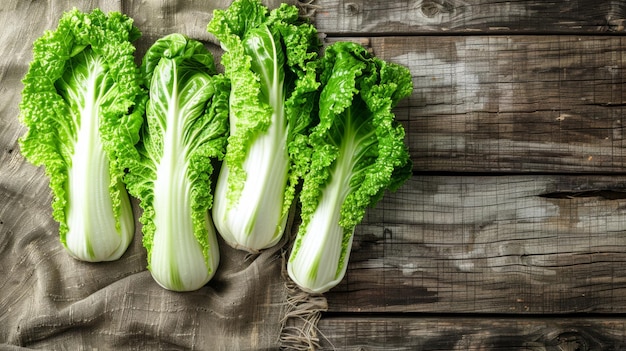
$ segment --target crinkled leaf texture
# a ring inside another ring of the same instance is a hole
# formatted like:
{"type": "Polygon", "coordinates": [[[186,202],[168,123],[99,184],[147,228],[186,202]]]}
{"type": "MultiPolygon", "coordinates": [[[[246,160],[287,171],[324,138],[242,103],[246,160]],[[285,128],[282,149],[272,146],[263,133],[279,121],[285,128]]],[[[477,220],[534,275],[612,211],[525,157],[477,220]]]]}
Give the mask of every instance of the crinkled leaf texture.
{"type": "Polygon", "coordinates": [[[228,97],[230,88],[228,80],[222,75],[217,75],[212,55],[200,42],[179,34],[171,34],[156,41],[145,54],[141,70],[149,89],[149,99],[146,105],[145,121],[134,157],[129,160],[130,170],[127,179],[129,191],[140,200],[144,211],[140,220],[143,224],[143,242],[148,254],[148,267],[155,280],[166,289],[177,291],[189,291],[199,289],[211,279],[219,263],[219,252],[215,229],[208,212],[212,204],[211,179],[215,161],[223,159],[228,131],[228,97]]]}
{"type": "Polygon", "coordinates": [[[119,162],[119,155],[127,152],[123,146],[136,139],[141,122],[141,116],[128,113],[143,94],[139,84],[138,71],[134,61],[135,48],[131,43],[141,35],[130,18],[116,12],[106,14],[97,9],[87,14],[75,9],[64,13],[55,30],[46,32],[34,42],[33,59],[23,80],[24,87],[20,107],[20,119],[29,130],[20,139],[21,152],[33,165],[44,166],[53,194],[53,218],[59,222],[60,240],[74,258],[87,261],[108,261],[117,259],[125,252],[133,237],[134,223],[131,205],[122,180],[125,166],[119,162]]]}
{"type": "Polygon", "coordinates": [[[221,168],[216,188],[213,216],[218,231],[230,246],[253,252],[275,245],[282,237],[289,211],[294,199],[295,187],[306,168],[309,157],[305,137],[311,124],[311,113],[319,84],[316,78],[317,51],[320,45],[316,30],[313,26],[300,20],[297,7],[284,4],[271,12],[257,0],[237,0],[226,10],[216,10],[208,28],[219,40],[224,51],[222,58],[225,74],[231,80],[232,88],[230,99],[230,134],[224,163],[221,168]]]}
{"type": "Polygon", "coordinates": [[[338,42],[327,48],[322,63],[321,83],[323,87],[319,99],[319,124],[314,127],[310,136],[310,143],[313,149],[310,170],[304,177],[300,198],[302,205],[301,215],[302,219],[288,263],[288,273],[292,280],[305,290],[317,293],[322,293],[337,285],[343,278],[349,257],[355,227],[362,221],[367,207],[375,205],[386,189],[395,190],[411,175],[412,164],[404,140],[404,129],[396,120],[392,110],[399,100],[409,95],[413,89],[410,72],[405,67],[383,61],[371,55],[360,45],[347,42],[338,42]]]}

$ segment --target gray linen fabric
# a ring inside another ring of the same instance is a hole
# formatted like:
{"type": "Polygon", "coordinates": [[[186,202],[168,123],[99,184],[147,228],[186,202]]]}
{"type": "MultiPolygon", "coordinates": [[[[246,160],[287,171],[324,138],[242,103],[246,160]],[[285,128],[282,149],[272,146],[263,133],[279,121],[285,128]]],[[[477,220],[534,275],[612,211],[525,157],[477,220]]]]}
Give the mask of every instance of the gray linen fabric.
{"type": "MultiPolygon", "coordinates": [[[[137,223],[134,241],[121,260],[105,263],[85,263],[72,259],[61,245],[58,236],[58,224],[51,219],[51,196],[44,170],[30,164],[21,156],[17,140],[25,131],[18,121],[18,107],[22,86],[21,82],[32,56],[32,42],[47,29],[54,29],[63,12],[75,6],[84,11],[97,7],[105,11],[120,11],[132,17],[144,36],[136,43],[138,57],[160,36],[176,32],[204,41],[211,45],[212,37],[205,31],[214,8],[225,8],[231,1],[171,1],[167,0],[113,1],[95,0],[75,2],[64,0],[38,1],[10,0],[1,2],[0,59],[0,349],[14,350],[33,349],[60,350],[267,350],[278,349],[288,293],[281,272],[281,250],[276,248],[251,257],[220,242],[221,260],[216,276],[204,287],[196,292],[178,293],[164,290],[154,282],[146,268],[146,255],[141,243],[141,229],[137,223]]],[[[136,217],[140,214],[138,204],[134,201],[136,217]]]]}

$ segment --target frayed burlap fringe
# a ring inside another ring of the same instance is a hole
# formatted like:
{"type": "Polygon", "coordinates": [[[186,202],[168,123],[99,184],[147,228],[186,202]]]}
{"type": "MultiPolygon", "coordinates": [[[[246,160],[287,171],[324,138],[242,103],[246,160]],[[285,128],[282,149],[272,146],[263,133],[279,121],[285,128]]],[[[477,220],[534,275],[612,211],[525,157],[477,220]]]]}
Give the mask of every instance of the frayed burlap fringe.
{"type": "Polygon", "coordinates": [[[302,290],[290,279],[284,270],[283,274],[288,295],[287,300],[286,312],[282,320],[282,330],[280,338],[280,344],[281,350],[313,351],[319,348],[320,334],[317,325],[321,317],[322,312],[327,311],[328,307],[326,298],[321,294],[311,294],[302,290]]]}
{"type": "Polygon", "coordinates": [[[298,206],[294,203],[290,209],[289,215],[284,237],[288,239],[288,245],[285,245],[281,256],[281,273],[287,294],[283,316],[281,320],[280,350],[311,351],[316,350],[319,346],[319,332],[317,325],[321,317],[322,312],[328,311],[327,299],[321,294],[311,294],[300,289],[297,285],[289,276],[287,272],[287,263],[291,246],[293,243],[300,223],[296,216],[299,211],[298,206]]]}

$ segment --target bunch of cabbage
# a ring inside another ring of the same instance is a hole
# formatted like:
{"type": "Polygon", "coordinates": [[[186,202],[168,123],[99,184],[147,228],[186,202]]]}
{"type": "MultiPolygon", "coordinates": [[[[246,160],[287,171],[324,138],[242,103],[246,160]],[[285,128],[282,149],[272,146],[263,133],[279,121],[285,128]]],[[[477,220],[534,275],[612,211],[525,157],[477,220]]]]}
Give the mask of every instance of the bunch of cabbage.
{"type": "Polygon", "coordinates": [[[156,41],[145,54],[141,70],[149,90],[149,99],[146,106],[146,117],[134,159],[129,159],[130,171],[126,179],[130,192],[140,200],[144,211],[140,220],[143,225],[143,242],[148,254],[148,267],[154,279],[164,288],[177,291],[189,291],[199,289],[211,279],[219,263],[219,252],[215,230],[208,212],[212,204],[211,177],[214,167],[212,163],[223,157],[228,129],[228,105],[229,83],[222,75],[217,75],[212,55],[201,43],[179,34],[171,34],[156,41]]]}
{"type": "Polygon", "coordinates": [[[299,19],[297,7],[284,4],[271,12],[257,0],[237,0],[226,10],[217,10],[207,29],[220,40],[223,50],[222,63],[225,68],[225,74],[231,81],[232,89],[230,97],[230,133],[225,160],[220,172],[216,187],[213,217],[218,231],[230,246],[253,252],[275,245],[282,237],[290,208],[294,199],[295,187],[306,168],[307,161],[306,135],[311,122],[311,112],[319,84],[316,79],[317,51],[320,45],[315,28],[299,19]]]}
{"type": "Polygon", "coordinates": [[[409,95],[412,90],[411,74],[405,67],[385,62],[371,55],[362,47],[354,43],[338,42],[327,48],[322,63],[321,83],[322,89],[319,99],[319,124],[315,126],[310,135],[310,144],[313,149],[309,171],[304,177],[300,198],[302,205],[301,216],[302,220],[287,264],[288,276],[305,291],[322,293],[337,285],[344,278],[355,228],[362,220],[367,207],[372,206],[382,197],[386,189],[395,190],[412,174],[412,167],[407,148],[404,143],[404,128],[394,120],[392,110],[399,100],[409,95]]]}
{"type": "Polygon", "coordinates": [[[29,130],[20,140],[21,153],[34,165],[44,165],[53,195],[53,218],[59,222],[60,240],[69,253],[77,259],[94,262],[118,259],[128,248],[134,233],[134,220],[131,206],[123,183],[124,167],[118,160],[126,151],[125,147],[137,134],[141,124],[141,114],[127,115],[137,100],[142,98],[134,56],[135,49],[131,42],[141,35],[130,18],[116,12],[107,15],[97,9],[87,14],[75,9],[64,13],[55,31],[47,31],[34,42],[33,59],[23,80],[24,87],[20,107],[20,119],[29,130]]]}

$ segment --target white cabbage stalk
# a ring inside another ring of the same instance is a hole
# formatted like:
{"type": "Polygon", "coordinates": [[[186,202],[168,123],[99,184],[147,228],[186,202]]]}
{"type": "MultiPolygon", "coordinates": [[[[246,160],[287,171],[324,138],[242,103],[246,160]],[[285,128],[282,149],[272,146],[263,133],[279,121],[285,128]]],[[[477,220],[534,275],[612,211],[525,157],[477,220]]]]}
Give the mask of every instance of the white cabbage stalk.
{"type": "MultiPolygon", "coordinates": [[[[220,259],[217,239],[210,216],[207,215],[206,219],[208,234],[208,242],[211,248],[208,265],[206,264],[202,249],[193,235],[182,235],[174,238],[163,231],[156,230],[154,243],[151,253],[151,274],[154,280],[163,288],[175,291],[193,291],[199,289],[209,282],[216,272],[220,259]]],[[[181,228],[181,233],[186,232],[190,234],[187,227],[191,227],[191,223],[182,223],[188,220],[170,224],[181,228]]],[[[160,225],[169,220],[164,217],[163,221],[155,220],[156,224],[160,225]]]]}
{"type": "Polygon", "coordinates": [[[284,127],[283,113],[274,114],[273,121],[267,133],[259,136],[251,146],[247,157],[243,164],[243,168],[247,175],[241,194],[235,204],[231,204],[227,196],[228,189],[229,169],[227,162],[223,163],[217,183],[215,193],[215,199],[224,199],[224,201],[215,201],[213,208],[213,216],[218,232],[231,247],[251,252],[255,252],[273,246],[281,239],[288,216],[283,210],[283,206],[290,161],[285,147],[286,131],[284,127]]]}
{"type": "Polygon", "coordinates": [[[339,225],[340,217],[339,209],[347,197],[349,186],[346,168],[338,167],[338,171],[330,177],[330,182],[323,191],[320,202],[305,228],[300,228],[299,238],[302,240],[297,242],[289,261],[287,267],[289,277],[303,290],[312,293],[323,293],[335,286],[342,280],[345,274],[353,240],[354,228],[349,232],[349,238],[346,243],[342,243],[347,234],[345,229],[339,225]]]}
{"type": "Polygon", "coordinates": [[[190,180],[186,175],[188,171],[188,162],[181,155],[185,155],[182,132],[185,131],[184,127],[185,119],[179,117],[176,104],[171,104],[167,119],[167,127],[163,142],[164,152],[157,169],[154,185],[154,218],[155,230],[151,249],[149,253],[150,270],[153,277],[158,284],[167,289],[177,291],[191,291],[199,289],[207,283],[213,276],[219,263],[219,250],[214,227],[208,212],[205,216],[204,220],[210,253],[206,262],[202,248],[195,236],[192,213],[191,193],[192,185],[190,180]]]}
{"type": "Polygon", "coordinates": [[[68,230],[65,237],[65,247],[73,257],[83,261],[94,262],[118,260],[127,249],[134,235],[134,218],[127,192],[123,183],[116,184],[120,205],[119,218],[114,212],[111,195],[109,161],[101,142],[99,130],[99,95],[103,93],[99,91],[98,82],[106,73],[98,60],[94,60],[89,67],[89,75],[85,81],[87,89],[84,93],[85,98],[80,115],[81,119],[77,134],[77,138],[68,177],[68,195],[69,199],[66,213],[68,230]]]}

